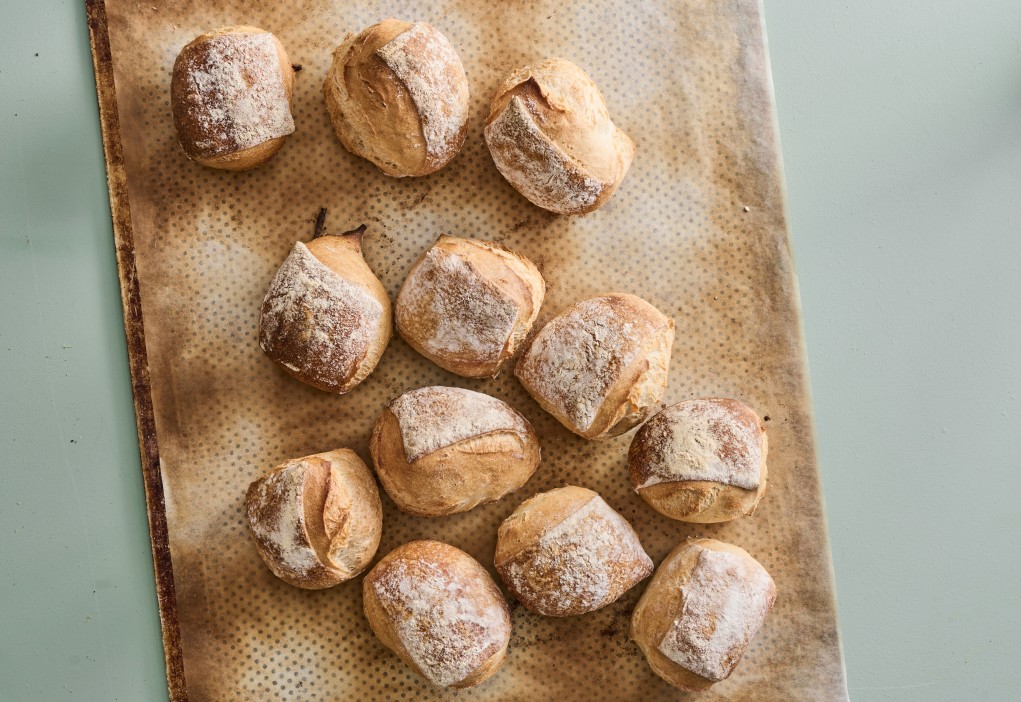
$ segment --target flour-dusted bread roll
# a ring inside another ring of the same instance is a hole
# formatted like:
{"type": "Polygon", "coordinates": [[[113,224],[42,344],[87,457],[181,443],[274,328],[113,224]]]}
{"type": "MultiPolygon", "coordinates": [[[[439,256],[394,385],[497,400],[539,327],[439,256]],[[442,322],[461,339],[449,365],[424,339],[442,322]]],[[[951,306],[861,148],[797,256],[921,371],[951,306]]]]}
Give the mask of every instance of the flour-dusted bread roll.
{"type": "Polygon", "coordinates": [[[456,156],[466,137],[469,102],[467,78],[457,53],[446,37],[430,24],[387,19],[355,35],[349,35],[335,51],[323,90],[335,132],[344,146],[353,153],[370,161],[388,176],[424,176],[440,169],[456,156]]]}
{"type": "Polygon", "coordinates": [[[369,469],[354,452],[346,448],[288,461],[251,484],[246,494],[246,512],[249,526],[260,555],[275,575],[291,585],[308,589],[322,589],[349,580],[368,566],[378,547],[382,525],[382,508],[375,482],[369,469]]]}
{"type": "Polygon", "coordinates": [[[507,403],[479,392],[453,387],[427,387],[407,392],[389,403],[376,422],[370,441],[370,449],[377,474],[386,491],[402,511],[425,516],[438,516],[467,511],[480,504],[494,501],[519,488],[531,477],[540,462],[540,449],[537,437],[530,423],[507,403]]]}
{"type": "Polygon", "coordinates": [[[367,377],[375,367],[392,334],[391,307],[387,292],[362,257],[361,242],[365,227],[340,235],[320,235],[323,211],[317,226],[317,237],[307,244],[297,242],[271,282],[261,309],[259,335],[260,345],[267,355],[289,373],[305,383],[329,392],[346,393],[367,377]]]}
{"type": "Polygon", "coordinates": [[[199,36],[183,48],[175,61],[171,85],[172,108],[179,141],[188,157],[206,166],[230,170],[242,170],[256,167],[270,160],[281,148],[286,137],[295,130],[290,107],[295,73],[284,48],[274,35],[259,28],[248,26],[234,26],[215,30],[199,36]]]}
{"type": "Polygon", "coordinates": [[[636,433],[629,451],[629,469],[632,487],[651,506],[665,516],[682,521],[701,523],[722,522],[753,513],[766,488],[767,438],[765,428],[754,411],[739,400],[721,398],[704,398],[678,403],[657,413],[636,433]]]}
{"type": "Polygon", "coordinates": [[[566,616],[583,614],[603,607],[615,601],[629,589],[652,573],[653,565],[630,524],[593,491],[575,486],[566,486],[534,496],[522,503],[501,525],[498,532],[495,556],[495,567],[511,593],[531,612],[549,616],[566,616]]]}
{"type": "Polygon", "coordinates": [[[467,377],[494,377],[526,336],[539,312],[545,292],[545,284],[539,272],[531,261],[494,243],[443,235],[414,265],[398,295],[395,306],[395,318],[398,331],[413,348],[446,370],[467,377]]]}
{"type": "Polygon", "coordinates": [[[633,613],[630,636],[642,650],[654,672],[672,685],[684,690],[701,691],[730,676],[763,623],[776,598],[776,586],[765,568],[744,550],[736,546],[711,539],[688,540],[675,548],[660,565],[633,613]]]}
{"type": "Polygon", "coordinates": [[[607,202],[626,174],[634,156],[635,146],[631,139],[612,123],[602,96],[594,83],[578,66],[564,59],[553,58],[515,71],[498,90],[493,100],[484,131],[489,150],[498,169],[513,187],[535,205],[559,214],[581,214],[597,209],[607,202]]]}
{"type": "Polygon", "coordinates": [[[570,430],[588,439],[599,439],[618,435],[639,424],[660,400],[665,389],[675,323],[648,303],[634,295],[615,293],[585,299],[573,305],[548,322],[518,359],[514,373],[532,397],[570,430]]]}
{"type": "Polygon", "coordinates": [[[376,636],[419,674],[438,686],[460,688],[478,685],[496,672],[504,660],[511,632],[511,622],[506,601],[490,575],[474,558],[459,549],[438,541],[422,540],[400,545],[378,562],[363,580],[363,598],[365,615],[376,636]]]}

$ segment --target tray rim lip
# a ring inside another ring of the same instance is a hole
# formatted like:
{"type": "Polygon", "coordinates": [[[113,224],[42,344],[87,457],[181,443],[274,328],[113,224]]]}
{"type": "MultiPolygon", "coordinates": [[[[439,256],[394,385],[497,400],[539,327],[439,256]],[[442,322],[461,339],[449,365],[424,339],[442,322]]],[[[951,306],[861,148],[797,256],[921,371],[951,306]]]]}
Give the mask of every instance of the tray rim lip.
{"type": "Polygon", "coordinates": [[[85,0],[85,5],[96,86],[119,281],[144,489],[170,702],[187,702],[188,698],[169,538],[163,481],[160,466],[159,441],[156,431],[144,327],[135,257],[135,249],[117,102],[105,0],[85,0]]]}
{"type": "MultiPolygon", "coordinates": [[[[188,702],[188,697],[171,554],[158,436],[156,430],[131,216],[105,0],[84,0],[96,87],[120,290],[148,522],[169,695],[169,702],[188,702]]],[[[784,231],[783,242],[793,288],[793,307],[797,321],[797,338],[802,364],[804,398],[825,550],[825,558],[839,667],[841,700],[849,700],[846,660],[839,621],[835,571],[819,463],[806,343],[796,265],[791,246],[788,196],[763,0],[755,0],[762,38],[767,92],[771,108],[770,128],[774,137],[784,231]]]]}

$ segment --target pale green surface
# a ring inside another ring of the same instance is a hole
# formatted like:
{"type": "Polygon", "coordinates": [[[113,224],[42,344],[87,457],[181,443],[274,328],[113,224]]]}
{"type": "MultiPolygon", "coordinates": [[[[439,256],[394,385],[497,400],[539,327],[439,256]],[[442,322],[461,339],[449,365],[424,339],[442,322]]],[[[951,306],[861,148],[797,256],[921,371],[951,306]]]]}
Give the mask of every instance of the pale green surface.
{"type": "MultiPolygon", "coordinates": [[[[968,2],[778,0],[767,4],[767,19],[789,189],[793,244],[800,275],[820,452],[850,689],[853,700],[1012,700],[1021,688],[1021,570],[1014,505],[1021,488],[1018,456],[1021,330],[1015,309],[1021,297],[1021,33],[1021,3],[1011,0],[968,2]]],[[[166,690],[84,9],[76,2],[48,2],[5,8],[0,34],[0,505],[0,700],[160,700],[166,690]]]]}

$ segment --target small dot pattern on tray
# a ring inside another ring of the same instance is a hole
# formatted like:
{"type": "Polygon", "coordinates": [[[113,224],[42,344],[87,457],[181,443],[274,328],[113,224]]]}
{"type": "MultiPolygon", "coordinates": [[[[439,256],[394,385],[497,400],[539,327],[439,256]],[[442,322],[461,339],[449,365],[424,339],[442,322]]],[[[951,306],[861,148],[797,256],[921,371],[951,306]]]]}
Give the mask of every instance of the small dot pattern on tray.
{"type": "Polygon", "coordinates": [[[243,499],[248,483],[287,459],[344,446],[368,460],[367,443],[372,424],[387,401],[408,390],[435,383],[479,390],[507,401],[533,423],[542,444],[543,463],[522,490],[468,513],[435,519],[403,515],[384,494],[384,527],[378,557],[416,537],[442,540],[470,552],[491,572],[497,526],[527,496],[569,483],[591,488],[632,523],[656,564],[684,537],[708,536],[739,544],[764,564],[779,586],[777,604],[734,674],[698,700],[840,700],[843,686],[805,382],[796,287],[787,241],[781,174],[758,3],[754,0],[461,2],[303,3],[254,2],[144,3],[106,0],[162,466],[187,688],[191,702],[234,700],[686,700],[654,674],[628,636],[630,613],[647,580],[606,608],[585,616],[557,619],[534,616],[512,602],[513,633],[506,664],[491,680],[467,693],[441,690],[419,677],[374,638],[362,614],[361,578],[325,591],[300,591],[275,579],[259,558],[244,523],[243,499]],[[603,442],[585,442],[544,413],[506,370],[495,380],[467,380],[439,369],[395,336],[374,373],[350,393],[339,397],[304,386],[273,365],[257,346],[258,312],[269,281],[296,241],[311,238],[316,211],[328,207],[327,229],[338,233],[366,223],[365,256],[393,299],[412,264],[442,233],[496,241],[532,259],[546,278],[548,293],[536,327],[580,297],[611,291],[630,292],[647,300],[677,322],[666,405],[700,396],[731,396],[769,416],[769,487],[756,515],[721,525],[689,525],[663,518],[630,490],[625,458],[632,433],[603,442]],[[442,171],[420,179],[392,179],[343,149],[332,130],[320,89],[334,49],[344,37],[388,16],[431,22],[450,39],[464,62],[471,90],[469,133],[462,152],[442,171]],[[568,58],[589,73],[604,95],[612,118],[638,145],[633,167],[608,205],[583,217],[556,216],[532,206],[499,176],[481,135],[490,97],[512,69],[553,55],[568,58]],[[273,161],[255,171],[232,173],[204,168],[186,158],[173,133],[169,85],[175,55],[194,35],[229,24],[253,24],[276,34],[297,65],[293,112],[296,130],[273,161]]]}

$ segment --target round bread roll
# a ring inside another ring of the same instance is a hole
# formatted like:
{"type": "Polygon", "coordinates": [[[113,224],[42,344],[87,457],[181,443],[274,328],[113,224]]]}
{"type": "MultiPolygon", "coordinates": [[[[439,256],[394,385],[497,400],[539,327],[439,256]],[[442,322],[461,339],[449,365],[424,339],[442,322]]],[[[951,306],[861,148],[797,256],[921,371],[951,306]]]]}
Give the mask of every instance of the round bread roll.
{"type": "Polygon", "coordinates": [[[371,162],[389,176],[422,176],[437,171],[454,158],[462,146],[466,135],[469,101],[467,78],[457,53],[446,37],[430,24],[387,19],[355,35],[349,35],[336,50],[323,89],[326,102],[336,134],[348,151],[371,162]]]}
{"type": "Polygon", "coordinates": [[[320,235],[322,213],[315,237],[308,245],[298,241],[271,282],[262,306],[259,329],[259,342],[265,353],[291,375],[308,384],[329,392],[346,393],[367,377],[375,367],[392,334],[391,307],[387,292],[362,257],[361,242],[365,227],[340,235],[320,235]]]}
{"type": "Polygon", "coordinates": [[[766,489],[767,438],[765,428],[754,411],[739,400],[721,398],[706,398],[682,402],[658,412],[636,433],[629,450],[629,470],[633,489],[652,507],[665,516],[682,521],[701,523],[722,522],[753,513],[766,489]]]}
{"type": "Polygon", "coordinates": [[[487,144],[497,168],[514,188],[535,205],[558,214],[579,214],[593,211],[606,203],[623,179],[631,164],[635,149],[633,141],[612,122],[599,89],[580,68],[567,60],[555,58],[517,70],[505,81],[494,97],[484,131],[487,144]]]}
{"type": "Polygon", "coordinates": [[[511,634],[511,621],[506,601],[490,574],[471,556],[457,548],[438,541],[420,540],[399,546],[381,559],[363,579],[364,612],[373,631],[383,644],[392,650],[419,674],[438,686],[460,688],[475,686],[492,676],[503,663],[511,634]]]}
{"type": "Polygon", "coordinates": [[[376,422],[370,440],[370,450],[377,474],[385,490],[402,511],[424,516],[439,516],[467,511],[480,504],[494,501],[519,488],[532,476],[540,461],[540,448],[534,429],[524,417],[503,401],[471,390],[449,387],[426,387],[405,393],[389,403],[376,422]]]}
{"type": "Polygon", "coordinates": [[[736,546],[711,539],[697,539],[684,542],[674,549],[661,564],[633,612],[630,635],[642,650],[654,672],[669,683],[683,690],[701,691],[730,676],[766,617],[776,598],[776,586],[765,568],[744,550],[736,546]]]}
{"type": "Polygon", "coordinates": [[[382,526],[382,508],[375,482],[369,469],[353,451],[345,448],[288,461],[251,484],[246,494],[246,512],[250,529],[260,555],[275,575],[291,585],[307,589],[319,589],[333,586],[352,578],[368,566],[378,547],[382,526]]]}
{"type": "Polygon", "coordinates": [[[189,158],[209,167],[231,170],[244,170],[263,165],[280,150],[286,137],[295,130],[290,107],[295,72],[284,48],[273,34],[252,26],[233,26],[215,30],[199,36],[183,48],[175,61],[171,85],[171,97],[175,125],[180,143],[189,158]]]}
{"type": "Polygon", "coordinates": [[[467,377],[495,377],[506,360],[512,357],[530,329],[539,312],[545,292],[545,284],[539,272],[531,261],[494,243],[443,235],[414,265],[398,295],[395,306],[396,326],[402,337],[417,351],[448,371],[467,377]]]}
{"type": "Polygon", "coordinates": [[[495,556],[495,567],[509,590],[527,610],[547,616],[572,616],[594,611],[612,603],[629,589],[652,573],[653,565],[630,524],[593,491],[575,486],[566,486],[533,496],[522,503],[501,525],[498,532],[495,556]]]}
{"type": "Polygon", "coordinates": [[[571,431],[587,439],[600,439],[618,435],[638,425],[661,399],[665,389],[674,333],[674,322],[648,303],[634,295],[615,293],[585,299],[576,303],[548,322],[535,337],[516,363],[515,374],[532,397],[571,431]]]}

